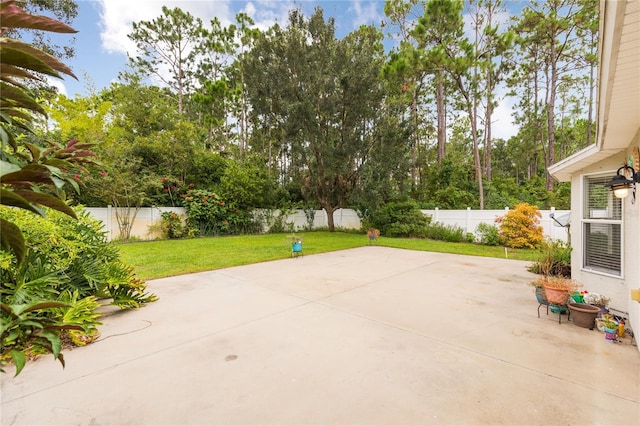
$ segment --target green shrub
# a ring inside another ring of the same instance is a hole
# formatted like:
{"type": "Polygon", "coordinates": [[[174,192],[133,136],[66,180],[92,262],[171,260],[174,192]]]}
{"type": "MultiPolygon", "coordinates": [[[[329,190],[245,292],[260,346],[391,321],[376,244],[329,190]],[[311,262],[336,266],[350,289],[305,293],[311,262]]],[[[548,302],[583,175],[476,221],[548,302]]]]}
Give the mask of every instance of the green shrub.
{"type": "Polygon", "coordinates": [[[431,223],[426,230],[425,237],[430,239],[451,242],[469,242],[469,238],[465,230],[459,226],[451,225],[445,225],[437,222],[435,223],[431,223]]]}
{"type": "Polygon", "coordinates": [[[485,223],[480,223],[476,228],[476,232],[478,235],[480,244],[485,245],[492,246],[496,246],[500,244],[500,239],[499,230],[496,226],[485,223]]]}
{"type": "Polygon", "coordinates": [[[225,204],[218,195],[211,191],[199,190],[188,190],[184,197],[184,205],[187,217],[187,225],[191,228],[196,229],[201,236],[210,235],[216,235],[220,232],[223,225],[224,209],[225,204]]]}
{"type": "Polygon", "coordinates": [[[527,269],[531,272],[548,276],[558,276],[571,277],[571,255],[572,249],[569,243],[566,243],[560,240],[546,240],[541,243],[540,250],[540,257],[527,269]]]}
{"type": "Polygon", "coordinates": [[[78,290],[72,292],[67,290],[60,294],[57,300],[68,305],[68,307],[55,309],[64,324],[73,324],[81,326],[83,330],[73,329],[68,330],[62,335],[71,341],[71,343],[77,346],[83,346],[95,340],[99,335],[97,326],[102,324],[98,320],[101,315],[96,310],[100,305],[96,297],[90,296],[80,299],[78,290]]]}
{"type": "Polygon", "coordinates": [[[211,191],[192,189],[181,195],[186,212],[188,232],[191,235],[210,236],[240,234],[255,232],[259,229],[259,224],[254,218],[250,210],[237,208],[232,203],[228,204],[217,194],[211,191]]]}
{"type": "Polygon", "coordinates": [[[430,222],[430,218],[422,213],[414,201],[408,201],[392,202],[385,205],[370,214],[366,228],[372,227],[380,230],[381,234],[390,237],[425,237],[430,222]]]}
{"type": "Polygon", "coordinates": [[[2,351],[0,355],[0,364],[4,365],[11,359],[16,364],[17,372],[21,370],[28,355],[50,352],[63,363],[61,348],[63,340],[80,346],[91,341],[97,336],[98,315],[95,311],[98,298],[111,298],[113,304],[123,308],[135,308],[157,299],[155,295],[146,293],[146,284],[137,278],[130,267],[120,262],[118,249],[107,241],[100,222],[94,219],[81,208],[74,208],[77,220],[54,210],[46,210],[46,219],[23,210],[0,207],[0,217],[18,225],[25,236],[26,248],[24,261],[19,263],[12,252],[2,251],[0,266],[0,295],[2,299],[1,326],[2,351]]]}
{"type": "Polygon", "coordinates": [[[505,215],[495,220],[499,223],[500,231],[499,233],[501,241],[505,246],[515,248],[535,248],[543,241],[543,229],[539,224],[539,220],[541,216],[537,206],[522,203],[517,205],[505,215]]]}
{"type": "Polygon", "coordinates": [[[0,214],[4,217],[8,217],[20,227],[26,238],[29,260],[28,265],[19,266],[13,260],[8,267],[1,270],[3,289],[6,283],[15,283],[32,280],[37,277],[53,274],[61,274],[63,280],[56,284],[54,294],[57,296],[65,290],[79,292],[79,297],[96,296],[100,298],[113,298],[113,304],[122,307],[140,306],[148,302],[155,300],[155,296],[146,294],[146,285],[136,278],[131,268],[120,261],[118,248],[107,241],[101,222],[93,218],[81,207],[74,208],[78,219],[75,220],[57,211],[48,209],[46,219],[21,210],[2,208],[0,214]]]}
{"type": "Polygon", "coordinates": [[[61,352],[62,346],[61,333],[69,330],[84,331],[80,325],[63,323],[58,315],[51,315],[52,309],[67,308],[66,304],[54,301],[41,301],[30,303],[13,304],[3,298],[3,302],[1,306],[0,329],[1,350],[0,355],[0,371],[4,372],[3,367],[12,360],[16,368],[16,377],[26,365],[27,357],[34,354],[51,353],[64,367],[64,358],[61,352]]]}
{"type": "Polygon", "coordinates": [[[171,211],[161,213],[162,220],[162,224],[161,226],[163,237],[170,239],[177,239],[185,237],[185,229],[183,225],[183,220],[181,216],[176,213],[171,211]]]}

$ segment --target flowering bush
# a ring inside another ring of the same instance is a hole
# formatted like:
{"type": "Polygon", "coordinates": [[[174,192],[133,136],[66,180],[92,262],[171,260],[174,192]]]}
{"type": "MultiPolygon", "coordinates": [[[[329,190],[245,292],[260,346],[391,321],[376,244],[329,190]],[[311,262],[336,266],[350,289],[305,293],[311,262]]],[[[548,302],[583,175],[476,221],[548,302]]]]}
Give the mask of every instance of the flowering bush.
{"type": "Polygon", "coordinates": [[[168,238],[179,238],[212,235],[224,235],[253,232],[257,231],[257,225],[249,209],[238,209],[235,203],[228,203],[218,194],[209,190],[196,189],[194,184],[183,185],[169,178],[162,178],[163,191],[166,196],[171,198],[171,204],[184,206],[186,213],[186,227],[182,218],[171,212],[162,214],[162,230],[168,238]]]}
{"type": "MultiPolygon", "coordinates": [[[[183,195],[184,191],[184,184],[173,178],[161,177],[162,190],[162,194],[156,195],[154,201],[163,205],[167,205],[169,202],[171,206],[175,206],[180,205],[180,200],[183,195]]],[[[191,184],[191,188],[194,186],[191,184]]]]}
{"type": "Polygon", "coordinates": [[[167,238],[171,239],[175,239],[184,237],[184,233],[183,220],[181,216],[174,212],[169,211],[167,212],[162,212],[161,216],[162,218],[162,229],[167,238]]]}
{"type": "Polygon", "coordinates": [[[187,216],[187,225],[198,230],[200,235],[216,235],[222,233],[228,233],[229,229],[229,222],[227,219],[228,214],[225,202],[216,194],[210,191],[189,189],[186,193],[182,195],[187,216]]]}

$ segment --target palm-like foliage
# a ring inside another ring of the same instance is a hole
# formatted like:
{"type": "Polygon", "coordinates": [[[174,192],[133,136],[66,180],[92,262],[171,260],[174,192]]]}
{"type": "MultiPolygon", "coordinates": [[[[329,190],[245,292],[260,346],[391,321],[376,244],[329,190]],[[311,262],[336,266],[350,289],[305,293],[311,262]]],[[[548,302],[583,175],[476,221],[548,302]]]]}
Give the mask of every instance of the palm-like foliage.
{"type": "MultiPolygon", "coordinates": [[[[72,178],[64,174],[63,169],[73,170],[82,169],[94,154],[86,149],[90,146],[73,140],[64,146],[50,144],[44,148],[28,141],[28,136],[34,136],[32,126],[37,117],[46,118],[46,114],[28,85],[40,80],[45,75],[61,78],[61,73],[75,77],[69,68],[54,57],[26,43],[5,36],[10,30],[21,28],[74,34],[74,29],[56,20],[43,16],[29,14],[16,5],[14,0],[3,0],[0,4],[0,133],[0,204],[19,208],[43,215],[40,206],[46,206],[75,217],[74,211],[63,201],[61,188],[68,182],[78,188],[72,178]]],[[[60,273],[52,270],[37,258],[25,263],[25,240],[19,227],[4,218],[0,218],[0,245],[3,250],[12,251],[17,261],[15,277],[4,277],[11,272],[2,270],[0,332],[2,347],[0,354],[0,367],[12,359],[16,366],[16,374],[20,373],[26,362],[26,347],[49,352],[64,365],[60,335],[63,330],[83,332],[84,328],[77,324],[70,324],[51,314],[51,310],[70,308],[66,303],[48,300],[48,288],[60,278],[60,273]]]]}
{"type": "MultiPolygon", "coordinates": [[[[76,78],[71,70],[56,58],[24,42],[3,36],[10,30],[20,28],[66,33],[76,33],[74,29],[65,24],[45,16],[31,15],[17,6],[14,0],[3,0],[0,4],[0,20],[2,27],[0,31],[0,141],[2,145],[0,152],[0,204],[26,209],[38,214],[43,214],[38,206],[46,206],[75,217],[73,210],[61,199],[61,189],[67,182],[77,189],[78,185],[70,174],[64,174],[64,170],[84,170],[83,165],[90,162],[94,154],[87,149],[91,144],[81,144],[74,140],[63,146],[50,143],[46,148],[27,142],[25,136],[33,134],[32,125],[38,117],[46,118],[46,114],[28,84],[41,80],[43,74],[60,78],[62,73],[76,78]]],[[[3,231],[0,240],[3,249],[13,251],[20,263],[24,258],[25,250],[24,239],[19,228],[7,220],[0,218],[0,225],[3,231]]]]}

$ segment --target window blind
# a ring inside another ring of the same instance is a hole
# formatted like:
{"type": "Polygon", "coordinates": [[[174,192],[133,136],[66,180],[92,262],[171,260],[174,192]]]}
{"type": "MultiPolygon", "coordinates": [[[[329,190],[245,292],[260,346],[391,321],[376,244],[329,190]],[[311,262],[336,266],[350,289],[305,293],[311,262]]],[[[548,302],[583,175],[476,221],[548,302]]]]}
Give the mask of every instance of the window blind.
{"type": "Polygon", "coordinates": [[[585,177],[583,215],[583,264],[584,268],[620,276],[622,268],[621,238],[622,220],[622,200],[614,196],[610,188],[606,186],[613,176],[608,176],[585,177]]]}
{"type": "Polygon", "coordinates": [[[622,217],[622,200],[614,196],[610,188],[606,186],[610,181],[613,176],[588,177],[585,180],[585,190],[583,219],[599,219],[620,220],[622,217]]]}
{"type": "Polygon", "coordinates": [[[584,223],[584,264],[585,268],[597,270],[602,272],[613,273],[620,276],[621,270],[621,224],[584,223]]]}

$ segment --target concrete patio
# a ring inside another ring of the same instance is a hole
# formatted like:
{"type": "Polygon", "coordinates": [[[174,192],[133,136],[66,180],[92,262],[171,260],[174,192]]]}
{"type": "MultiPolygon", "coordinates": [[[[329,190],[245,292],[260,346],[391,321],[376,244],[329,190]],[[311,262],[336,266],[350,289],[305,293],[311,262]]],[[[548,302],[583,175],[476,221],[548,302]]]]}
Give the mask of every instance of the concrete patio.
{"type": "Polygon", "coordinates": [[[582,328],[543,311],[539,319],[527,262],[412,251],[372,246],[362,248],[150,281],[149,286],[161,299],[137,311],[112,313],[104,318],[100,340],[88,347],[65,351],[66,369],[49,356],[30,363],[16,379],[10,371],[2,376],[1,425],[30,425],[339,424],[625,424],[640,424],[640,352],[628,339],[618,344],[606,343],[602,333],[582,328]]]}

